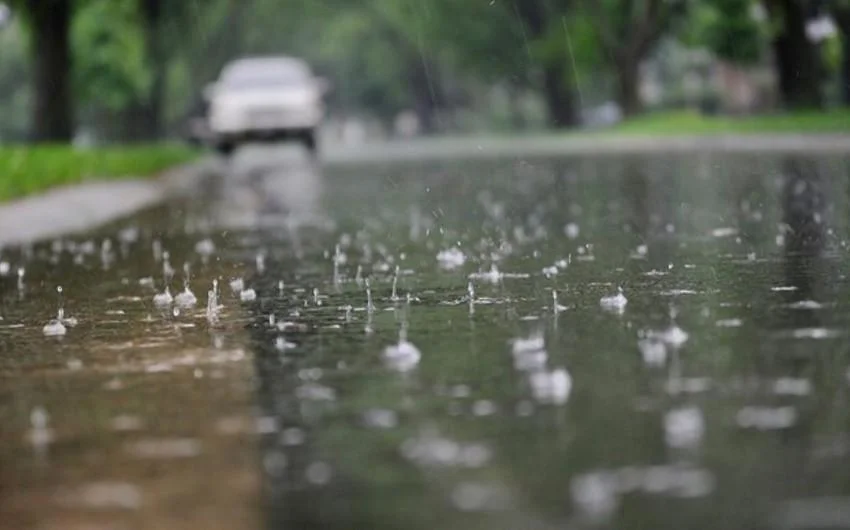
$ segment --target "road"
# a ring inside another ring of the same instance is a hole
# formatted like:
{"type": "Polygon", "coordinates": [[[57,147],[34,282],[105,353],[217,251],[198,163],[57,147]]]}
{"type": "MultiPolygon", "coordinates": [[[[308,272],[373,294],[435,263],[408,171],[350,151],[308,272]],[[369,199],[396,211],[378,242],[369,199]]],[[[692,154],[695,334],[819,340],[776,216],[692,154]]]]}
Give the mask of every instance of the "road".
{"type": "Polygon", "coordinates": [[[385,156],[382,162],[350,154],[317,164],[296,148],[246,147],[187,193],[89,232],[2,250],[0,261],[0,529],[505,528],[805,528],[834,526],[848,507],[846,423],[848,293],[846,243],[850,230],[846,159],[826,154],[690,151],[567,156],[491,152],[491,156],[385,156]],[[187,287],[198,301],[183,304],[187,287]]]}

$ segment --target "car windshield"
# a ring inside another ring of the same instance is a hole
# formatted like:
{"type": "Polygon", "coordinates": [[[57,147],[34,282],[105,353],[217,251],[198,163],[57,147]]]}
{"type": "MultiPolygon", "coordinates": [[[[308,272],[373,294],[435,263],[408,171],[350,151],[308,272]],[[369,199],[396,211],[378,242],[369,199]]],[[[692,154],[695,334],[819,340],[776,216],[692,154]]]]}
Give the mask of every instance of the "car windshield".
{"type": "Polygon", "coordinates": [[[299,85],[306,84],[310,78],[309,71],[304,67],[294,64],[285,64],[266,62],[250,62],[232,65],[222,73],[222,85],[231,89],[244,89],[299,85]]]}

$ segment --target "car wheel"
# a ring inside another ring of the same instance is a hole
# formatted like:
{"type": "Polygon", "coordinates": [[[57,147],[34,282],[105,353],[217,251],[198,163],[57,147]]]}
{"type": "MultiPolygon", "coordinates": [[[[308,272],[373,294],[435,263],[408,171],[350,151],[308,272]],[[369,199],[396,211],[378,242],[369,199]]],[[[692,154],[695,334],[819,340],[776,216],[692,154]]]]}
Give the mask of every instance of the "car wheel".
{"type": "Polygon", "coordinates": [[[215,144],[215,151],[223,156],[230,156],[236,148],[235,142],[229,141],[220,141],[215,144]]]}
{"type": "Polygon", "coordinates": [[[301,136],[301,140],[305,147],[309,150],[312,155],[316,155],[318,151],[318,145],[316,136],[315,131],[311,130],[306,132],[301,136]]]}

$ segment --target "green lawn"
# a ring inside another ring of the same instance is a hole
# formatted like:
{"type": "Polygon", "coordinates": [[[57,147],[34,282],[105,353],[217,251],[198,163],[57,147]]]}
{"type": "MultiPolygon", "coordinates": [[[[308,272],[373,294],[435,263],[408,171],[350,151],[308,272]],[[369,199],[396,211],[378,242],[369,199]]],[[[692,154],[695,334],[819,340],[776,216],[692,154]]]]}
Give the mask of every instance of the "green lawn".
{"type": "Polygon", "coordinates": [[[177,145],[150,146],[77,149],[67,146],[0,146],[0,201],[28,195],[52,187],[92,180],[147,177],[156,175],[167,168],[187,162],[199,156],[199,151],[177,145]]]}
{"type": "Polygon", "coordinates": [[[650,113],[627,120],[605,131],[614,133],[652,135],[673,135],[684,134],[693,135],[767,133],[850,133],[850,110],[839,109],[825,112],[810,112],[788,113],[741,117],[719,116],[704,116],[694,112],[664,112],[650,113]]]}

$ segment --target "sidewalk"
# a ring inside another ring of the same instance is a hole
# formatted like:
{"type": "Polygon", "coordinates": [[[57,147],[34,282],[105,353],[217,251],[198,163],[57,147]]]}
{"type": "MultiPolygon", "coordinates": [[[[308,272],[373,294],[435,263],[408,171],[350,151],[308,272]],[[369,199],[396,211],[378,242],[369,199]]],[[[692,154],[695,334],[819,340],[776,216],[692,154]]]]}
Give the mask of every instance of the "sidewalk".
{"type": "Polygon", "coordinates": [[[94,181],[81,184],[52,189],[43,194],[21,199],[0,205],[0,246],[22,244],[91,229],[158,203],[170,196],[188,192],[209,172],[212,160],[203,161],[169,170],[158,178],[150,179],[134,179],[114,181],[94,181]]]}

